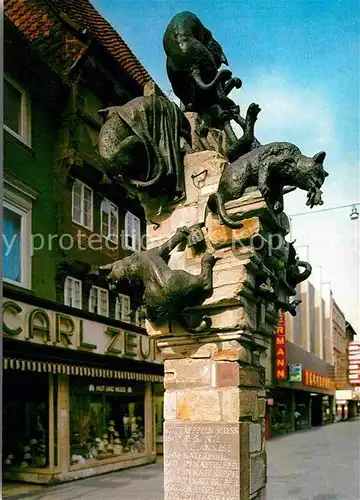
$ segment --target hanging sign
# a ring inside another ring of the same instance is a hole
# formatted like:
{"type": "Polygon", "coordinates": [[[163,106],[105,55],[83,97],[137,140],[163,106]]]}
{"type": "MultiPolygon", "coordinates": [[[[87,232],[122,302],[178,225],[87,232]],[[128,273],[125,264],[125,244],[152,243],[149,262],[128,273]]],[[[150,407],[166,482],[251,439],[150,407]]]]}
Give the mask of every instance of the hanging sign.
{"type": "Polygon", "coordinates": [[[286,342],[285,319],[285,314],[281,312],[280,320],[276,331],[275,340],[275,378],[278,380],[287,380],[287,375],[286,352],[286,342]]]}

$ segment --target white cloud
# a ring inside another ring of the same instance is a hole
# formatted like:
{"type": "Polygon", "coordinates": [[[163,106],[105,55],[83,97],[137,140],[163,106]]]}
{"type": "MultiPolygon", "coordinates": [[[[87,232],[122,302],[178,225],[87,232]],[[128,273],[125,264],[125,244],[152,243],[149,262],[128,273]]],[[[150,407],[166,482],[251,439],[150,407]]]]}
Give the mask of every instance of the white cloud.
{"type": "Polygon", "coordinates": [[[249,82],[241,89],[232,93],[232,98],[241,106],[241,114],[245,116],[248,105],[252,102],[259,103],[261,110],[256,125],[256,137],[263,143],[278,141],[294,142],[305,154],[311,156],[320,150],[325,150],[333,156],[338,153],[338,148],[335,138],[335,125],[334,114],[330,104],[325,101],[318,91],[296,85],[282,77],[272,76],[255,82],[249,82]]]}

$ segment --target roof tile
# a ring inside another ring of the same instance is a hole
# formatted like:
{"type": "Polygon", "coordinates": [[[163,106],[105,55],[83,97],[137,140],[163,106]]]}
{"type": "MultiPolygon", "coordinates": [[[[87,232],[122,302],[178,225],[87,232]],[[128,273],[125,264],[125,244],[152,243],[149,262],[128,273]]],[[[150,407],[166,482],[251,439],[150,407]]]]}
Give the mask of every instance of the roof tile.
{"type": "Polygon", "coordinates": [[[74,36],[74,33],[58,15],[57,12],[62,12],[84,29],[88,29],[111,56],[139,85],[143,86],[153,79],[132,52],[124,41],[111,25],[104,19],[88,0],[25,0],[5,0],[4,7],[4,12],[8,19],[15,24],[49,62],[62,74],[66,76],[75,62],[86,49],[86,42],[74,36]]]}
{"type": "Polygon", "coordinates": [[[50,0],[57,8],[65,13],[73,20],[82,27],[87,29],[91,32],[110,54],[134,79],[139,84],[143,86],[152,79],[149,74],[114,28],[101,15],[88,0],[50,0]]]}

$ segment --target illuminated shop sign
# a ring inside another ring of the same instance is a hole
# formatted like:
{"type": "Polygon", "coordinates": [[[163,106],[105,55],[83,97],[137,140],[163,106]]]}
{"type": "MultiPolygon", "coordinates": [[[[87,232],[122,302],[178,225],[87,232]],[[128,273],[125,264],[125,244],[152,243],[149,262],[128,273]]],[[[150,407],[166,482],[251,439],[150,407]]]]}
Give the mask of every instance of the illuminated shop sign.
{"type": "Polygon", "coordinates": [[[108,326],[99,322],[80,318],[49,310],[33,307],[25,303],[8,300],[3,303],[3,336],[9,338],[36,344],[50,345],[71,350],[79,350],[147,362],[161,363],[155,341],[147,336],[113,327],[108,326]]]}
{"type": "Polygon", "coordinates": [[[302,381],[304,385],[316,388],[328,390],[335,390],[335,382],[330,377],[324,376],[312,371],[308,370],[303,370],[303,379],[302,381]]]}
{"type": "Polygon", "coordinates": [[[281,312],[280,320],[278,326],[276,330],[275,341],[275,378],[278,380],[286,380],[287,378],[286,350],[286,342],[285,319],[285,314],[281,312]]]}
{"type": "Polygon", "coordinates": [[[352,384],[356,384],[360,383],[360,342],[353,341],[349,342],[348,351],[348,365],[349,369],[348,374],[349,382],[352,384]]]}

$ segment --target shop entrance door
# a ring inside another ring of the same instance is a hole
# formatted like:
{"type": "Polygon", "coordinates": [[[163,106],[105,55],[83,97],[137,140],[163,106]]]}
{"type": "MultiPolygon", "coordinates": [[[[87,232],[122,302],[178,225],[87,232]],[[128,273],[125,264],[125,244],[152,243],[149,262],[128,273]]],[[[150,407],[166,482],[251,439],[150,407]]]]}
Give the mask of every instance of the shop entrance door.
{"type": "Polygon", "coordinates": [[[312,396],[311,419],[311,423],[312,427],[321,426],[322,424],[322,395],[315,395],[317,396],[312,396]]]}

